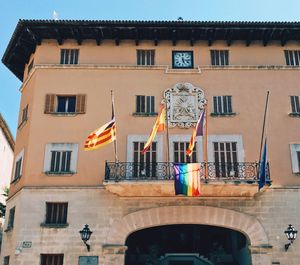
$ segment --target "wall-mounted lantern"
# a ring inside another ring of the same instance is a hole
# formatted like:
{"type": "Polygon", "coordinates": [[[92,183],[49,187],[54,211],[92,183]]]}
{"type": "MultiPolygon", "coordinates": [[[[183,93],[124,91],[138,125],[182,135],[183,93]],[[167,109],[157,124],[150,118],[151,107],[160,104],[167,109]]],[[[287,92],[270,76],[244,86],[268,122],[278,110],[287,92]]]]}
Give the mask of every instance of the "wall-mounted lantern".
{"type": "Polygon", "coordinates": [[[284,232],[285,233],[287,237],[290,242],[291,243],[285,244],[285,251],[287,251],[289,247],[293,242],[296,238],[297,236],[297,232],[299,231],[295,230],[295,229],[290,223],[288,227],[284,232]]]}
{"type": "Polygon", "coordinates": [[[91,245],[87,244],[87,242],[90,238],[90,237],[93,232],[90,230],[88,225],[86,224],[82,230],[80,231],[79,232],[81,236],[82,241],[83,241],[86,246],[88,251],[90,251],[90,246],[91,245]]]}

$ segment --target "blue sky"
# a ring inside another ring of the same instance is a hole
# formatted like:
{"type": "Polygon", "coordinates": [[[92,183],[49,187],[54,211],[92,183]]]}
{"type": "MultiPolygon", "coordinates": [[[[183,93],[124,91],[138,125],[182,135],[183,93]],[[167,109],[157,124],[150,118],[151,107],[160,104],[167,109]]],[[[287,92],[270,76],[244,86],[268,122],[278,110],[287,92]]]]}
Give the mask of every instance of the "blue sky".
{"type": "MultiPolygon", "coordinates": [[[[224,21],[300,21],[300,0],[224,0],[105,0],[90,0],[86,1],[78,0],[14,0],[12,1],[2,1],[1,5],[0,20],[0,53],[1,59],[17,23],[19,19],[52,19],[53,11],[58,12],[60,19],[93,19],[148,20],[176,20],[179,16],[186,20],[196,20],[205,21],[209,20],[224,21]]],[[[16,135],[17,121],[19,108],[20,96],[19,88],[21,83],[2,63],[0,66],[0,112],[6,120],[13,134],[16,135]]]]}

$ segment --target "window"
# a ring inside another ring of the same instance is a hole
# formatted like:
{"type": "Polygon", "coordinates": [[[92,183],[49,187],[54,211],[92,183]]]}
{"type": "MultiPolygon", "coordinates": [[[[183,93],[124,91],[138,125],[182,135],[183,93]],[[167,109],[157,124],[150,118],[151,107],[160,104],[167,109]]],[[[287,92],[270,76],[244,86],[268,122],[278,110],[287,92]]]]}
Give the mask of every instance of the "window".
{"type": "Polygon", "coordinates": [[[157,152],[157,142],[152,142],[152,144],[145,154],[140,153],[143,149],[146,142],[133,142],[133,163],[134,161],[133,168],[133,173],[134,177],[144,176],[147,177],[156,177],[156,172],[157,152]]]}
{"type": "Polygon", "coordinates": [[[21,122],[19,124],[18,128],[20,128],[22,124],[23,125],[28,119],[28,106],[27,104],[25,108],[23,108],[22,113],[21,122]]]}
{"type": "Polygon", "coordinates": [[[57,114],[81,114],[85,113],[85,107],[86,95],[81,94],[75,95],[63,95],[47,94],[46,96],[45,105],[45,109],[44,111],[47,115],[48,113],[57,114]]]}
{"type": "Polygon", "coordinates": [[[187,156],[186,153],[187,148],[188,150],[189,142],[173,142],[174,154],[174,162],[177,163],[197,163],[197,151],[196,153],[197,148],[197,144],[196,142],[191,156],[187,156]]]}
{"type": "Polygon", "coordinates": [[[79,49],[61,49],[61,53],[60,64],[78,64],[79,49]]]}
{"type": "Polygon", "coordinates": [[[9,265],[10,256],[9,258],[9,256],[5,256],[3,261],[3,265],[9,265]]]}
{"type": "Polygon", "coordinates": [[[44,172],[48,174],[72,174],[76,172],[77,161],[78,145],[79,144],[69,143],[54,143],[46,145],[45,154],[44,168],[44,172]]]}
{"type": "Polygon", "coordinates": [[[12,207],[9,211],[9,215],[7,227],[7,230],[9,230],[13,229],[14,225],[15,213],[15,207],[12,207]]]}
{"type": "Polygon", "coordinates": [[[155,51],[153,50],[137,50],[137,65],[154,65],[154,59],[155,51]]]}
{"type": "Polygon", "coordinates": [[[212,50],[210,51],[211,55],[211,64],[216,66],[219,65],[229,65],[229,51],[227,50],[212,50]]]}
{"type": "Polygon", "coordinates": [[[291,104],[291,114],[300,114],[300,107],[299,100],[299,96],[290,96],[291,104]]]}
{"type": "Polygon", "coordinates": [[[155,108],[155,98],[154,96],[150,96],[138,95],[136,97],[136,113],[134,114],[146,114],[144,115],[151,114],[156,115],[154,108],[155,108]]]}
{"type": "Polygon", "coordinates": [[[211,114],[220,115],[227,115],[234,114],[232,111],[232,96],[214,96],[213,99],[213,113],[211,114]]]}
{"type": "Polygon", "coordinates": [[[62,254],[41,254],[41,265],[63,265],[63,261],[64,255],[62,254]]]}
{"type": "Polygon", "coordinates": [[[286,61],[286,65],[291,66],[299,66],[300,64],[300,50],[285,50],[284,52],[286,61]]]}
{"type": "Polygon", "coordinates": [[[24,149],[16,156],[15,161],[13,177],[13,181],[12,179],[13,182],[21,178],[22,174],[23,163],[24,155],[24,149]]]}
{"type": "Polygon", "coordinates": [[[292,172],[295,173],[299,174],[300,172],[300,144],[290,144],[291,159],[292,165],[292,172]]]}
{"type": "Polygon", "coordinates": [[[33,67],[34,61],[35,60],[31,60],[31,61],[28,66],[27,69],[27,73],[28,75],[31,71],[33,67]]]}
{"type": "Polygon", "coordinates": [[[216,177],[237,177],[238,175],[238,171],[237,164],[238,160],[237,151],[237,142],[213,142],[214,156],[215,165],[216,171],[216,177]]]}
{"type": "Polygon", "coordinates": [[[67,217],[68,207],[68,203],[58,203],[46,202],[46,217],[45,224],[55,225],[66,224],[67,224],[67,217]]]}

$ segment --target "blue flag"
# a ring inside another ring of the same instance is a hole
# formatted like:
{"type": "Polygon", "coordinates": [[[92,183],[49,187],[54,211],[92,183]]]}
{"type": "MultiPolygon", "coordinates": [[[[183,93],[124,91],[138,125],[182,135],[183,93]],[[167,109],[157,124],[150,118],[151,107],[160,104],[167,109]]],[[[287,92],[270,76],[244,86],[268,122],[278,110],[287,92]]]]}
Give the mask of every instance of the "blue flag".
{"type": "Polygon", "coordinates": [[[259,183],[258,181],[259,190],[265,186],[267,179],[267,144],[266,146],[267,141],[265,139],[265,143],[264,145],[261,159],[259,167],[259,183]]]}

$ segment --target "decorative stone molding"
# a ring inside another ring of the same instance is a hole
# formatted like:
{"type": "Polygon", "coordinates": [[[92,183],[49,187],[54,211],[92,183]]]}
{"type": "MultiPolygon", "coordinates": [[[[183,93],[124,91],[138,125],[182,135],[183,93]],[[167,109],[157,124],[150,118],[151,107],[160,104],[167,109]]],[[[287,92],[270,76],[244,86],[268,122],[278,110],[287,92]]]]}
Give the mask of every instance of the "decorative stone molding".
{"type": "Polygon", "coordinates": [[[126,251],[128,247],[124,245],[112,244],[107,244],[102,246],[103,253],[104,255],[111,254],[111,255],[118,254],[123,254],[121,255],[125,254],[126,251]]]}
{"type": "Polygon", "coordinates": [[[181,128],[189,128],[196,125],[198,118],[206,103],[203,90],[188,83],[178,83],[173,87],[165,90],[164,95],[164,99],[161,101],[166,104],[167,108],[168,123],[169,127],[173,127],[177,126],[181,128]]]}
{"type": "Polygon", "coordinates": [[[152,208],[131,213],[115,221],[109,230],[107,241],[112,244],[120,245],[125,243],[127,237],[132,233],[136,231],[151,227],[174,224],[198,224],[223,227],[238,231],[244,234],[248,240],[250,245],[257,246],[265,246],[269,245],[268,238],[266,233],[263,227],[255,217],[235,211],[222,208],[203,206],[171,206],[167,207],[152,208]]]}

